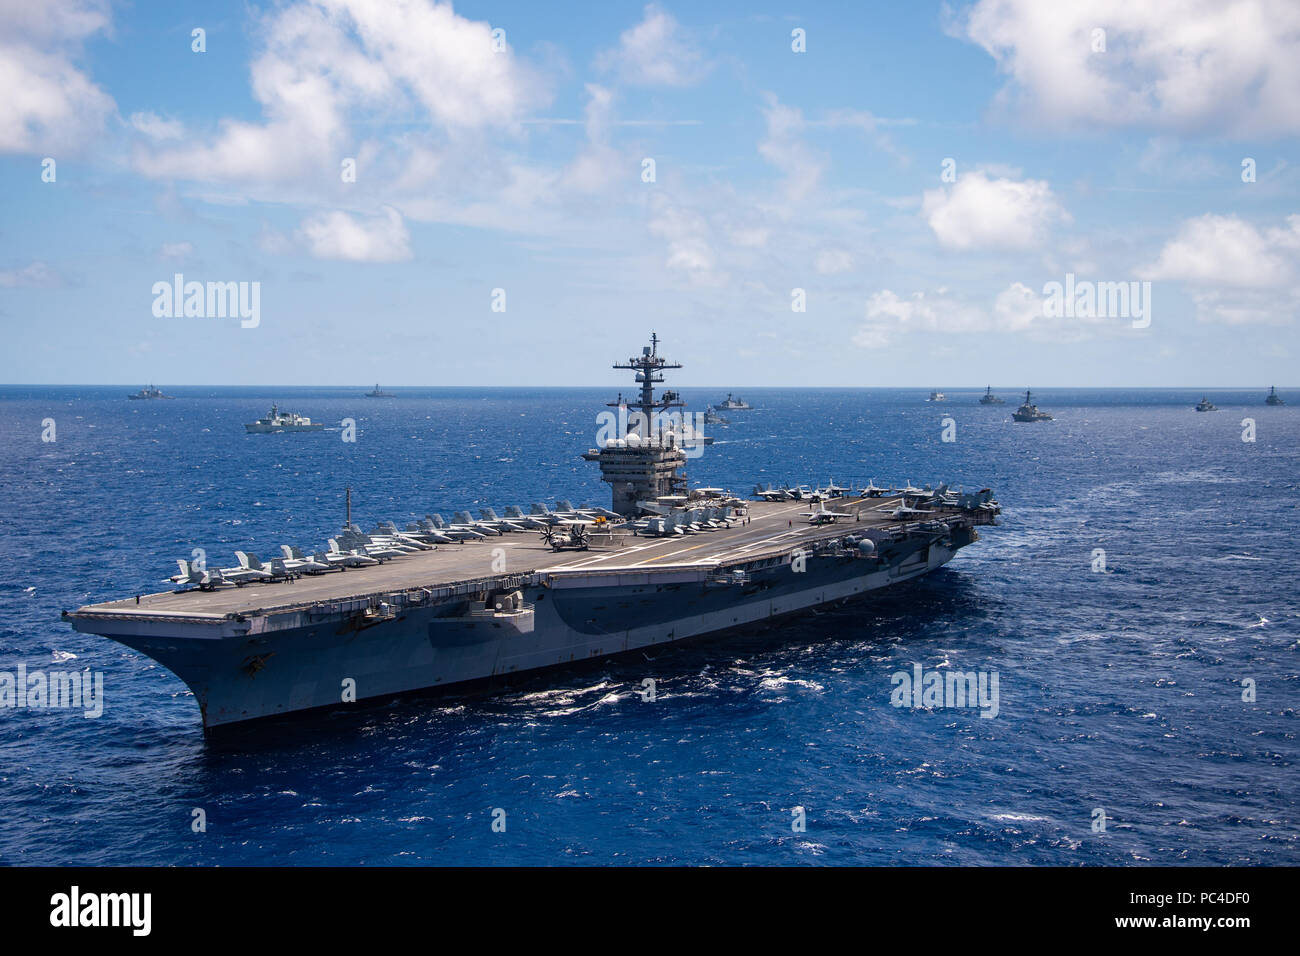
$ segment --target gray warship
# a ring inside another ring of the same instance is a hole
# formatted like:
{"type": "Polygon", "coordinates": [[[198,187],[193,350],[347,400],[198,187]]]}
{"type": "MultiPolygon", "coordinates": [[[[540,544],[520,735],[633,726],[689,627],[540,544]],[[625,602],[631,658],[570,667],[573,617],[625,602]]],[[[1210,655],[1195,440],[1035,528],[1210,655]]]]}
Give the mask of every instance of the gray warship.
{"type": "Polygon", "coordinates": [[[450,525],[435,515],[400,532],[391,521],[366,534],[350,520],[327,552],[310,555],[284,545],[284,557],[267,563],[240,551],[238,568],[205,568],[179,561],[174,590],[85,606],[63,614],[75,629],[109,638],[157,660],[192,689],[205,730],[364,699],[474,683],[645,649],[806,614],[814,607],[862,599],[871,592],[922,576],[946,564],[1001,512],[990,489],[958,494],[946,486],[892,489],[828,487],[794,493],[765,491],[746,501],[717,488],[688,488],[684,467],[693,450],[689,431],[676,427],[682,405],[675,391],[656,392],[665,370],[681,368],[659,354],[657,340],[614,368],[634,371],[640,400],[615,401],[620,427],[581,456],[597,465],[612,491],[612,507],[510,507],[503,519],[487,508],[479,522],[459,511],[450,525]]]}
{"type": "Polygon", "coordinates": [[[1036,422],[1053,420],[1051,415],[1040,410],[1032,401],[1032,394],[1028,389],[1025,394],[1025,401],[1012,415],[1014,422],[1036,422]]]}
{"type": "Polygon", "coordinates": [[[283,412],[278,409],[278,405],[273,404],[266,416],[251,423],[245,423],[246,433],[256,433],[260,434],[282,432],[315,431],[322,431],[325,427],[323,423],[314,423],[310,418],[291,412],[283,412]]]}
{"type": "Polygon", "coordinates": [[[129,400],[171,400],[174,396],[168,396],[155,386],[151,384],[134,393],[127,396],[129,400]]]}

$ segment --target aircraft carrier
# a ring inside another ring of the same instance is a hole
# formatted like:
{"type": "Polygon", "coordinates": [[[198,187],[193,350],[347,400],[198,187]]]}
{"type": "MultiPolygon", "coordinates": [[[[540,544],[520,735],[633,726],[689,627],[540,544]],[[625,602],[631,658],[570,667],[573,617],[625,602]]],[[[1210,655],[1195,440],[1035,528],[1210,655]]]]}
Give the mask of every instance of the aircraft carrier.
{"type": "MultiPolygon", "coordinates": [[[[635,371],[640,401],[609,403],[636,419],[631,428],[605,437],[582,457],[598,464],[613,496],[613,506],[497,519],[494,533],[450,541],[433,529],[420,548],[384,550],[353,527],[354,550],[330,552],[340,563],[347,555],[372,566],[348,568],[323,554],[295,574],[283,561],[253,572],[260,581],[236,586],[219,575],[180,574],[181,589],[81,607],[63,615],[75,629],[104,636],[144,653],[175,673],[194,693],[205,729],[362,699],[503,677],[752,626],[860,596],[937,570],[978,537],[977,526],[994,524],[999,508],[989,489],[957,494],[944,487],[891,489],[755,490],[760,500],[742,501],[718,489],[688,490],[684,467],[694,448],[689,430],[671,426],[683,403],[674,391],[655,392],[665,369],[681,368],[659,355],[657,337],[641,353],[613,367],[635,371]]],[[[385,542],[416,542],[397,533],[385,542]]]]}

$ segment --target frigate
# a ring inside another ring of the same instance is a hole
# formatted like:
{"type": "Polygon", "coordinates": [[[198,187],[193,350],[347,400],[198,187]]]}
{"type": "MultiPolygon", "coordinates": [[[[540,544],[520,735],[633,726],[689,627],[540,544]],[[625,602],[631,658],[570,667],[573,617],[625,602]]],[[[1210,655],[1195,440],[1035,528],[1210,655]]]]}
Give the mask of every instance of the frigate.
{"type": "Polygon", "coordinates": [[[453,524],[429,521],[401,532],[390,521],[368,536],[349,521],[329,552],[310,556],[286,547],[286,558],[264,565],[246,553],[228,573],[183,565],[174,590],[89,605],[63,614],[75,629],[107,637],[157,660],[191,688],[205,730],[371,698],[499,679],[781,621],[829,604],[870,601],[870,593],[917,578],[946,564],[1001,512],[991,490],[955,493],[946,486],[896,489],[828,487],[801,494],[746,501],[719,488],[688,488],[685,463],[700,453],[700,435],[683,426],[680,395],[657,390],[667,369],[681,368],[661,355],[654,335],[649,346],[613,368],[634,371],[640,398],[615,401],[595,445],[581,456],[597,465],[612,494],[612,507],[507,508],[505,519],[486,508],[479,523],[461,511],[453,524]]]}
{"type": "Polygon", "coordinates": [[[274,404],[266,416],[251,423],[245,423],[246,433],[264,433],[310,431],[321,431],[325,427],[323,423],[315,423],[308,417],[290,412],[281,412],[274,404]]]}

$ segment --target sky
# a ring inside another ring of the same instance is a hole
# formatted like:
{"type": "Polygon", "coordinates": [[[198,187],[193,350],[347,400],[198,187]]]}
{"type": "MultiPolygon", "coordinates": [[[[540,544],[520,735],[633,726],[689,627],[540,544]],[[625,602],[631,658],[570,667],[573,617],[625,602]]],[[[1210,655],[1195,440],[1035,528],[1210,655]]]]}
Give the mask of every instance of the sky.
{"type": "Polygon", "coordinates": [[[945,3],[441,3],[430,0],[289,0],[236,3],[87,0],[0,1],[0,382],[13,384],[450,385],[626,385],[609,366],[637,352],[655,330],[683,385],[931,387],[1296,386],[1300,284],[1300,5],[1290,0],[985,0],[945,3]],[[242,283],[245,312],[222,306],[242,283]]]}

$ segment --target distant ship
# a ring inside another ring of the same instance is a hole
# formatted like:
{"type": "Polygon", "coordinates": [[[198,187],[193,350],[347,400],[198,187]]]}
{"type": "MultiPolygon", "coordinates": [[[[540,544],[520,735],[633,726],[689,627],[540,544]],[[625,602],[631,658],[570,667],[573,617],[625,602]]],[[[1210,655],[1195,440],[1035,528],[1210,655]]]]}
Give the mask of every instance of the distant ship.
{"type": "Polygon", "coordinates": [[[927,400],[929,402],[940,402],[946,400],[945,394],[939,391],[932,391],[927,400]]]}
{"type": "Polygon", "coordinates": [[[395,397],[393,393],[382,390],[377,382],[373,391],[366,392],[364,397],[381,398],[395,397]]]}
{"type": "Polygon", "coordinates": [[[1039,410],[1036,405],[1032,403],[1032,393],[1027,389],[1024,403],[1013,414],[1013,420],[1017,422],[1029,422],[1048,421],[1052,420],[1052,416],[1039,410]]]}
{"type": "Polygon", "coordinates": [[[730,423],[728,419],[720,414],[713,408],[711,407],[706,410],[704,417],[704,425],[724,425],[730,423]]]}
{"type": "Polygon", "coordinates": [[[991,386],[988,386],[985,395],[980,398],[980,404],[987,405],[998,405],[1005,404],[1004,400],[999,397],[992,394],[991,391],[991,386]]]}
{"type": "Polygon", "coordinates": [[[1200,402],[1195,407],[1196,412],[1208,412],[1218,410],[1216,406],[1210,402],[1204,395],[1200,402]]]}
{"type": "Polygon", "coordinates": [[[726,400],[716,407],[720,410],[748,410],[752,408],[749,404],[743,401],[744,400],[729,393],[726,400]]]}
{"type": "Polygon", "coordinates": [[[297,431],[319,431],[325,428],[324,423],[313,423],[310,418],[293,413],[280,412],[277,405],[273,405],[269,413],[264,417],[253,423],[246,423],[244,427],[248,433],[292,432],[297,431]]]}
{"type": "Polygon", "coordinates": [[[150,385],[143,388],[138,392],[127,396],[131,400],[147,400],[172,399],[174,396],[168,396],[155,386],[150,385]]]}
{"type": "Polygon", "coordinates": [[[1286,403],[1277,395],[1275,386],[1270,388],[1270,392],[1265,401],[1267,405],[1274,406],[1281,406],[1286,403]]]}

